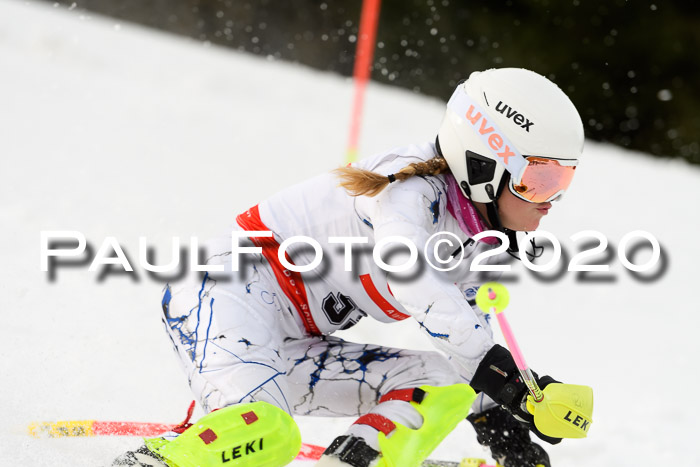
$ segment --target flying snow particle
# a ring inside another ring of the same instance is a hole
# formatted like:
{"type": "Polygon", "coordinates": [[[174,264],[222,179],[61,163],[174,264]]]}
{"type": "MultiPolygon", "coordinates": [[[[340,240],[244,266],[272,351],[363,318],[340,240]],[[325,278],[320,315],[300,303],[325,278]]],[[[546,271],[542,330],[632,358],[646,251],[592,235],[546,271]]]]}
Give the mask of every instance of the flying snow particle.
{"type": "Polygon", "coordinates": [[[661,101],[668,101],[672,100],[673,96],[670,90],[666,89],[660,89],[657,94],[657,98],[661,101]]]}

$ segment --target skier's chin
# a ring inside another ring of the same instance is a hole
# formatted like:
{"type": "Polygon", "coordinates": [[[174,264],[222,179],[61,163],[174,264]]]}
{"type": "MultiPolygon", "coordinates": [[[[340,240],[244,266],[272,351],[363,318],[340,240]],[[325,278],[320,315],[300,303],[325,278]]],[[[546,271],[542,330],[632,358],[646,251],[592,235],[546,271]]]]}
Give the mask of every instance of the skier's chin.
{"type": "Polygon", "coordinates": [[[534,231],[538,229],[540,222],[540,218],[526,221],[523,221],[515,223],[504,223],[504,227],[511,230],[515,231],[526,232],[530,232],[534,231]]]}

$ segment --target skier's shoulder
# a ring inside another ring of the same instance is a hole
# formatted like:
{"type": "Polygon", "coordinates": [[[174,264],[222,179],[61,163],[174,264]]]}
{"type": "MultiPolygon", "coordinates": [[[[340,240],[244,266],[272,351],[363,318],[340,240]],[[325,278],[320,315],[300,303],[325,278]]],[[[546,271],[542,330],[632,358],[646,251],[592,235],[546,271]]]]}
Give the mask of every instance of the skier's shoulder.
{"type": "MultiPolygon", "coordinates": [[[[443,203],[445,187],[443,176],[414,176],[402,181],[396,181],[387,185],[381,193],[374,197],[358,197],[356,207],[370,218],[377,220],[399,218],[412,219],[414,223],[427,223],[432,225],[434,218],[440,215],[439,209],[444,209],[443,203]]],[[[395,174],[412,163],[424,162],[438,155],[433,144],[427,143],[422,145],[413,145],[396,148],[360,161],[356,166],[383,175],[395,174]]]]}

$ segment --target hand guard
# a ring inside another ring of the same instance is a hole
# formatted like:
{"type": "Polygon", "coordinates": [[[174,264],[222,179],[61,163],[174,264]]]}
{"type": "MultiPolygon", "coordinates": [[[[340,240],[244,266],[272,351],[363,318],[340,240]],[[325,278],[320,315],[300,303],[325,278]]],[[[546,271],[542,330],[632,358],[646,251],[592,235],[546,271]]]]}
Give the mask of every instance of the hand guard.
{"type": "Polygon", "coordinates": [[[490,448],[492,456],[502,467],[535,467],[540,466],[551,467],[549,457],[543,448],[531,441],[527,427],[516,420],[505,410],[500,407],[495,407],[481,413],[468,415],[467,419],[475,429],[479,443],[490,448]]]}
{"type": "MultiPolygon", "coordinates": [[[[507,410],[514,417],[524,424],[541,439],[551,444],[558,444],[562,438],[555,438],[544,435],[535,427],[533,415],[528,412],[526,405],[528,390],[509,351],[496,343],[489,351],[481,361],[470,384],[477,391],[482,391],[507,410]]],[[[557,382],[547,375],[540,378],[533,372],[539,386],[542,390],[550,383],[557,382]]]]}

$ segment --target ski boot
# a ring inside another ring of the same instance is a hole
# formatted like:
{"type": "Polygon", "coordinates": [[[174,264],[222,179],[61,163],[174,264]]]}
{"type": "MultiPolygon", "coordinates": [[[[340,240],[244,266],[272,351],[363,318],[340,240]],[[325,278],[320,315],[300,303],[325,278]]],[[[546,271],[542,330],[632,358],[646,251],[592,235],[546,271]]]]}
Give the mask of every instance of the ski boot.
{"type": "Polygon", "coordinates": [[[424,386],[411,390],[399,390],[390,392],[381,398],[379,403],[391,400],[402,400],[411,404],[423,418],[423,424],[417,429],[411,429],[377,414],[370,413],[359,418],[355,423],[369,425],[378,430],[378,451],[368,445],[364,439],[346,435],[336,438],[326,450],[315,467],[418,467],[438,445],[467,415],[476,395],[472,388],[465,384],[456,384],[451,386],[440,387],[424,386]]]}

